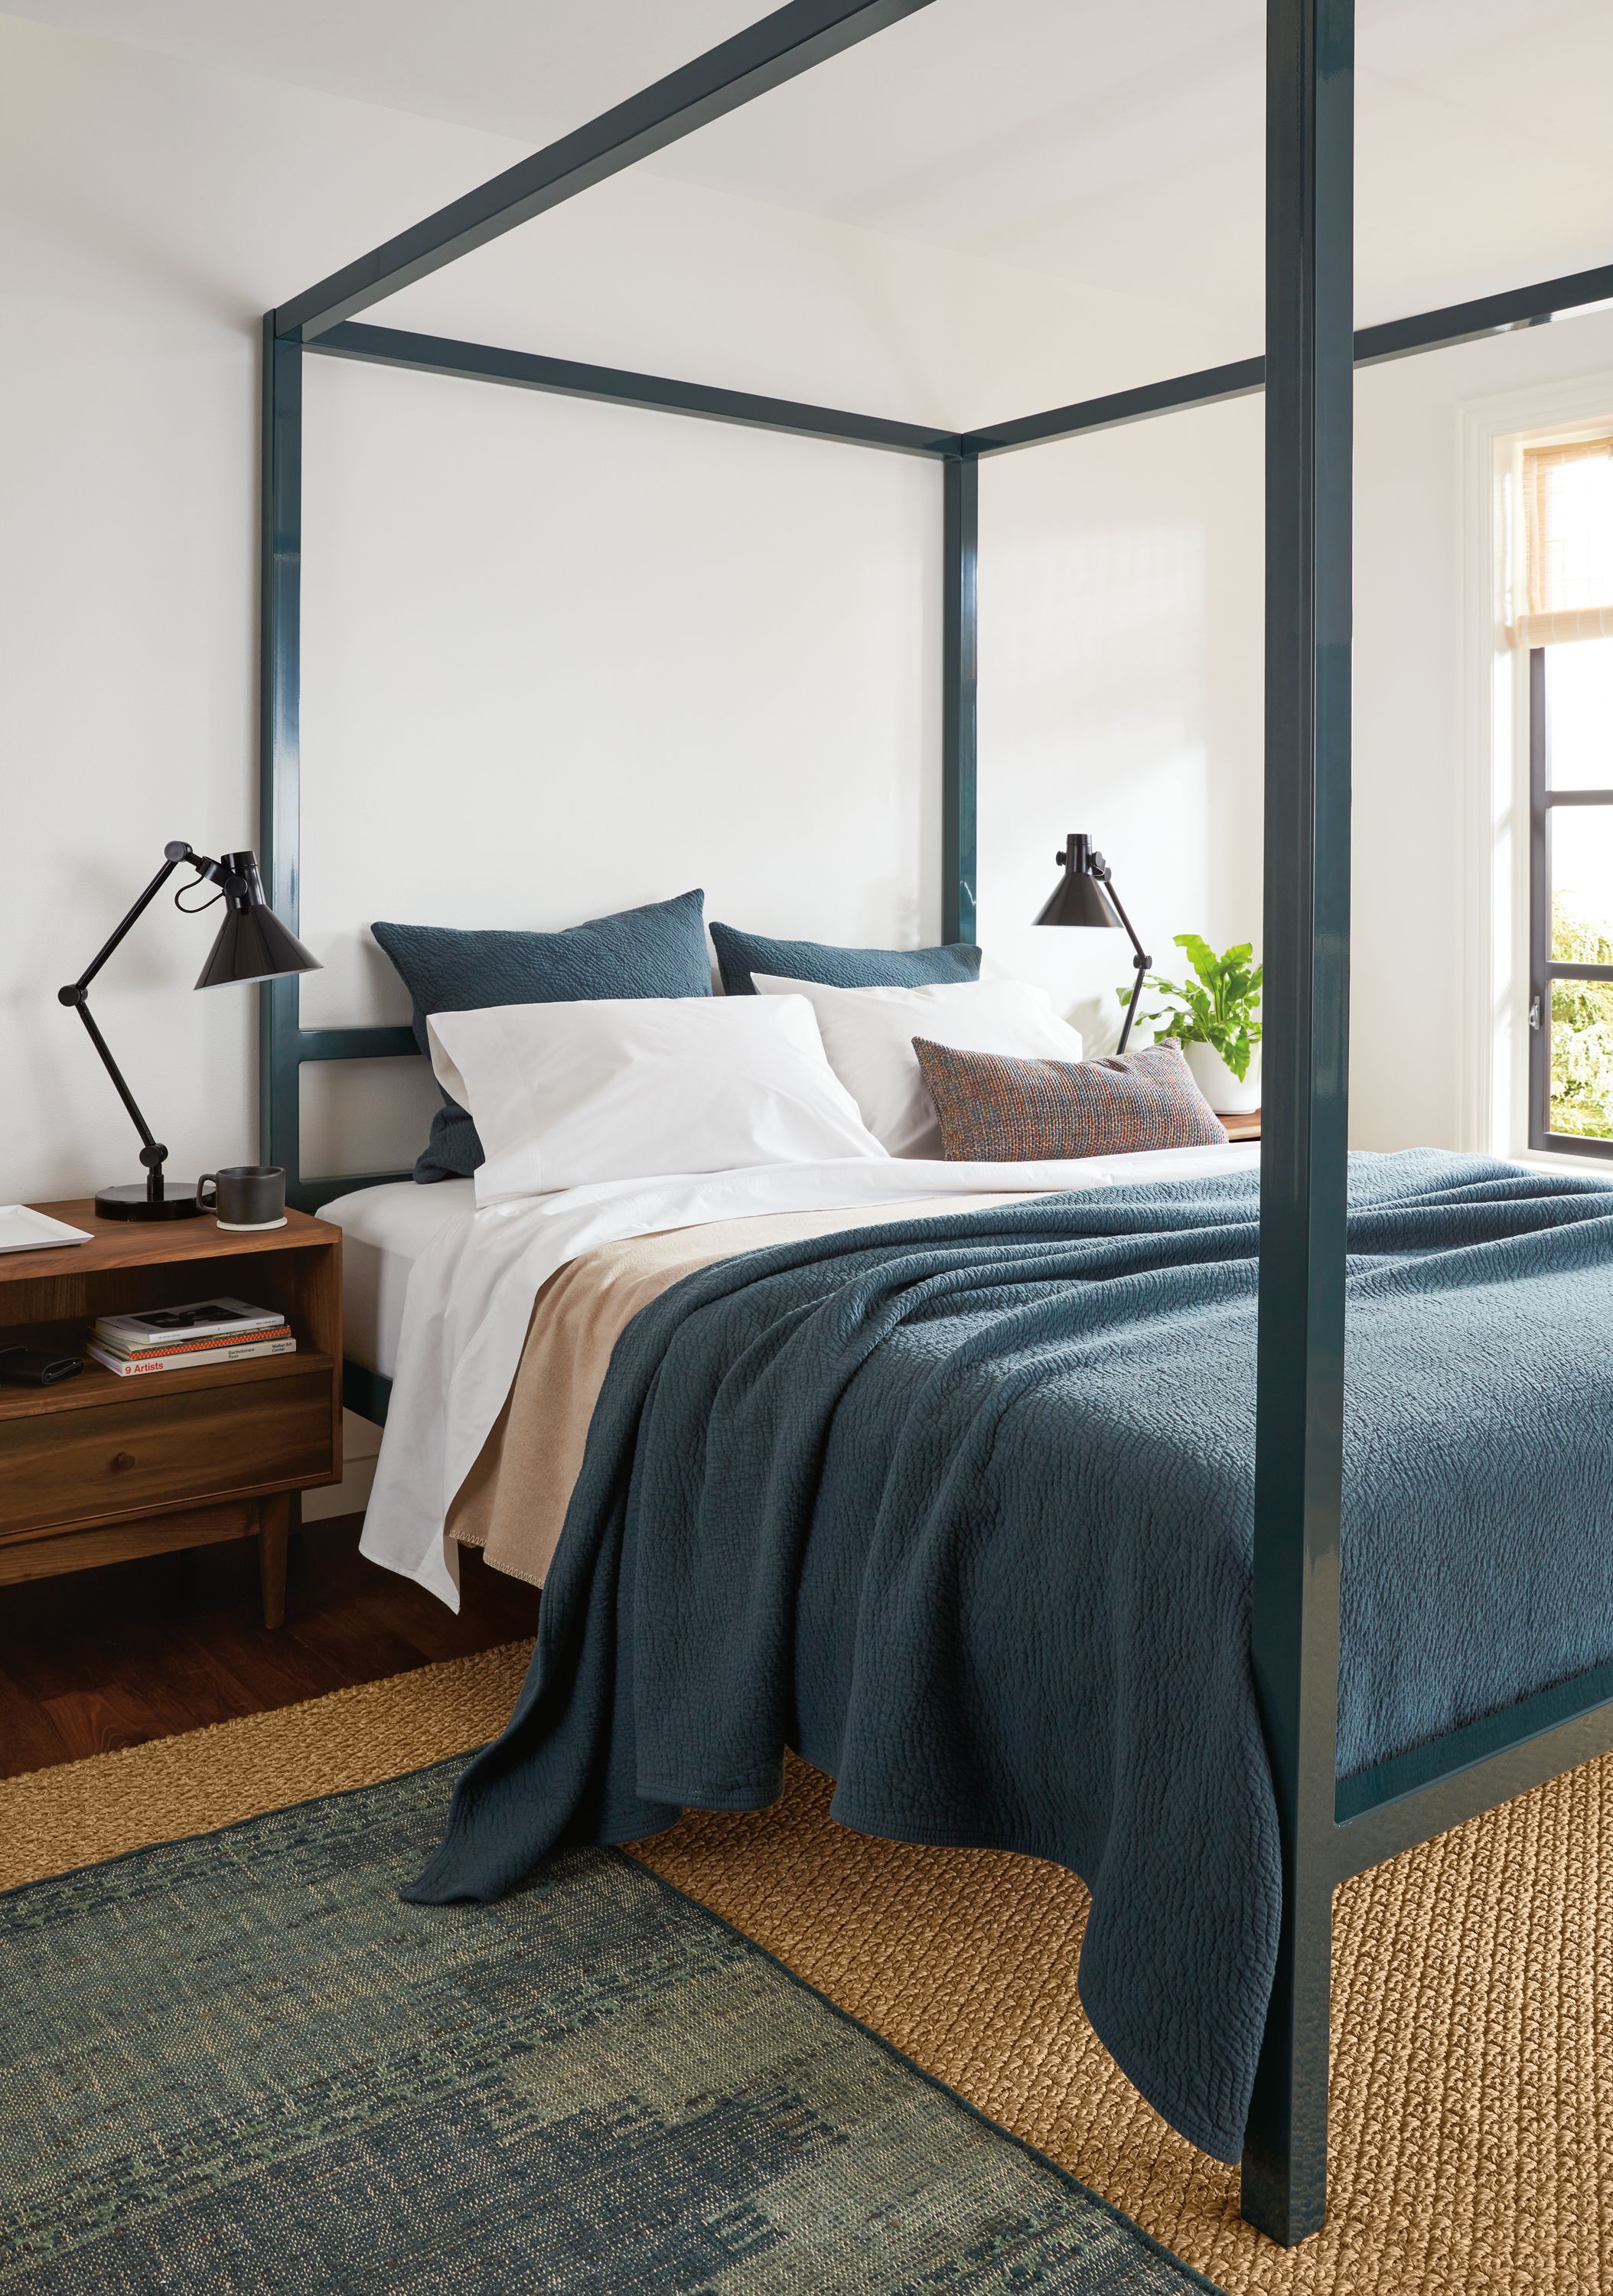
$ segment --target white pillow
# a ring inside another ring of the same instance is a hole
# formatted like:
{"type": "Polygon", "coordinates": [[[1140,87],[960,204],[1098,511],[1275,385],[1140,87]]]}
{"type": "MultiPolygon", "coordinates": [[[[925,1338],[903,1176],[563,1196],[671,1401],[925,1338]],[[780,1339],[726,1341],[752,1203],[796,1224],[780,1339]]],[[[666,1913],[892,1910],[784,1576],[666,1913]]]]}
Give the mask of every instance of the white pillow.
{"type": "Polygon", "coordinates": [[[865,1125],[891,1156],[940,1159],[944,1152],[940,1131],[911,1044],[915,1035],[962,1050],[1076,1062],[1084,1057],[1081,1035],[1057,1016],[1047,991],[1030,983],[997,980],[902,988],[839,988],[755,973],[755,987],[764,998],[804,996],[815,1010],[830,1063],[857,1104],[865,1125]]]}
{"type": "Polygon", "coordinates": [[[513,1004],[428,1016],[433,1070],[446,1090],[471,1112],[487,1158],[475,1176],[478,1203],[597,1182],[780,1163],[884,1156],[827,1061],[811,1005],[800,996],[777,999],[651,998],[513,1004]]]}

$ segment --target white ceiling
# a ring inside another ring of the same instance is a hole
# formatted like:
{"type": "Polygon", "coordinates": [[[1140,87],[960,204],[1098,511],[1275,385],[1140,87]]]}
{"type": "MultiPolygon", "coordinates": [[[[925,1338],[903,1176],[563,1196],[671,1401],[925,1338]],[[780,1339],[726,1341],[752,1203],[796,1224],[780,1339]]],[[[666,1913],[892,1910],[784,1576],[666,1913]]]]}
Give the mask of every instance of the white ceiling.
{"type": "MultiPolygon", "coordinates": [[[[989,258],[1202,316],[1230,348],[1257,349],[1260,330],[1263,4],[1249,0],[938,0],[915,16],[657,157],[655,171],[989,258]]],[[[1588,0],[1359,0],[1358,316],[1364,322],[1613,259],[1612,4],[1588,0]]],[[[11,12],[413,112],[502,131],[536,147],[766,12],[762,0],[10,0],[11,12]]]]}

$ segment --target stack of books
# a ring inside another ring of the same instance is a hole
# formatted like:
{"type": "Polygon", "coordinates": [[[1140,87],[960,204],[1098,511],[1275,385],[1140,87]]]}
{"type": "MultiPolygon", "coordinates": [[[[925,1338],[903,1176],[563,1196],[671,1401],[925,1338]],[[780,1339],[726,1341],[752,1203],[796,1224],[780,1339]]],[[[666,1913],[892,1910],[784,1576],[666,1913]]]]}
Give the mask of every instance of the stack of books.
{"type": "Polygon", "coordinates": [[[229,1297],[146,1312],[102,1316],[96,1320],[87,1344],[88,1354],[115,1374],[128,1376],[214,1363],[221,1364],[295,1351],[295,1341],[284,1316],[229,1297]]]}

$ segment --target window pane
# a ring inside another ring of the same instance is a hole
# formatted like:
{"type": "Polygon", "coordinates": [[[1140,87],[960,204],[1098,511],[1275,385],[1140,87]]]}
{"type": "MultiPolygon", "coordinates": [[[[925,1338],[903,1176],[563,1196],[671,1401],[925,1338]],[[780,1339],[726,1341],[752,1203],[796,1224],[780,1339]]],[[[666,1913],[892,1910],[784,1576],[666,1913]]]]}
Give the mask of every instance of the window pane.
{"type": "Polygon", "coordinates": [[[1553,807],[1549,816],[1552,895],[1551,956],[1554,961],[1613,964],[1613,806],[1553,807]]]}
{"type": "Polygon", "coordinates": [[[1613,638],[1552,645],[1546,648],[1548,772],[1550,785],[1558,788],[1613,788],[1613,638]]]}
{"type": "Polygon", "coordinates": [[[1613,1140],[1613,982],[1557,981],[1552,984],[1551,1003],[1549,1131],[1613,1140]]]}

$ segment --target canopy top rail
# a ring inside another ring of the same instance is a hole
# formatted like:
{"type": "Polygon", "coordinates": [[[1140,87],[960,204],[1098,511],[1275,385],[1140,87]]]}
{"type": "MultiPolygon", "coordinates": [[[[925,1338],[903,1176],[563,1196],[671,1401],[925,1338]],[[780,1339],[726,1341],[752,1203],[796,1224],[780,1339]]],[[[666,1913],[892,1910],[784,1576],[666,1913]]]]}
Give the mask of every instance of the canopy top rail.
{"type": "MultiPolygon", "coordinates": [[[[387,329],[352,327],[353,315],[934,3],[930,0],[787,0],[789,4],[376,248],[274,311],[274,337],[338,356],[782,430],[904,452],[966,458],[987,455],[1257,393],[1265,388],[1265,359],[1255,357],[962,432],[387,329]]],[[[1548,322],[1613,299],[1613,263],[1357,330],[1355,364],[1371,365],[1548,322]]]]}
{"type": "MultiPolygon", "coordinates": [[[[898,420],[405,331],[340,322],[300,348],[349,360],[497,382],[553,394],[643,407],[920,455],[976,459],[1261,393],[1265,386],[1265,362],[1259,357],[1139,386],[1010,421],[960,432],[898,420]]],[[[1613,300],[1613,264],[1355,332],[1355,366],[1374,365],[1564,319],[1613,300]]]]}
{"type": "MultiPolygon", "coordinates": [[[[1613,263],[1355,330],[1353,354],[1356,368],[1377,365],[1565,319],[1613,300],[1613,263]]],[[[1258,393],[1265,388],[1265,362],[1257,356],[962,433],[965,448],[983,455],[1009,451],[1085,431],[1109,429],[1192,406],[1207,406],[1258,393]]]]}
{"type": "Polygon", "coordinates": [[[332,326],[532,218],[932,4],[932,0],[788,0],[788,4],[585,125],[458,199],[276,309],[274,332],[280,337],[309,342],[332,326]]]}

